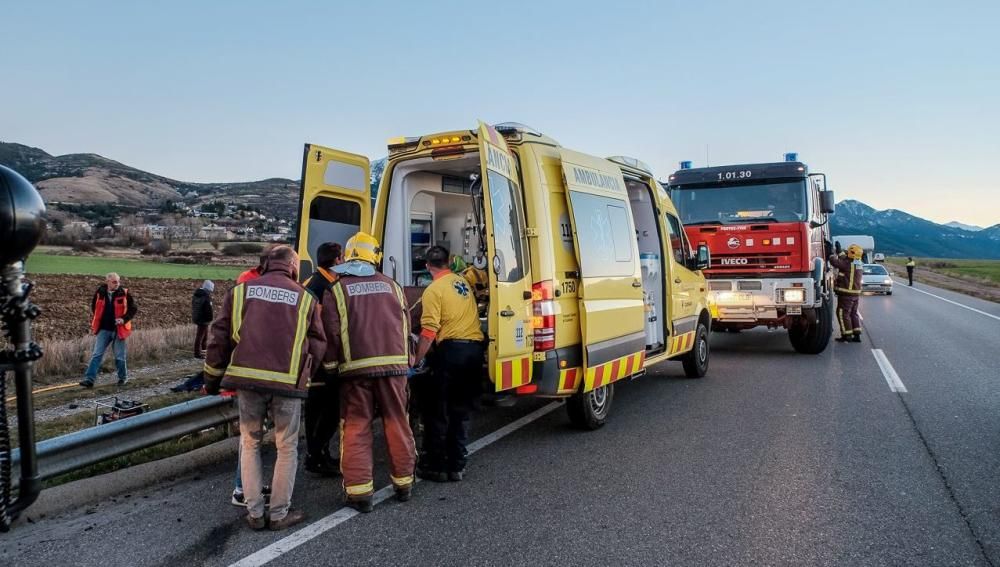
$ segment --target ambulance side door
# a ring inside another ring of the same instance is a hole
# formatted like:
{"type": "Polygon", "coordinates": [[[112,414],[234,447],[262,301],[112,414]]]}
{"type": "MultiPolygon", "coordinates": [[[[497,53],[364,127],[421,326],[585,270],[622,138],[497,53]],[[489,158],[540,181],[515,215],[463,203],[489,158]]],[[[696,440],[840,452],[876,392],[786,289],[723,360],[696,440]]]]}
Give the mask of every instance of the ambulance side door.
{"type": "Polygon", "coordinates": [[[690,350],[694,343],[694,334],[697,324],[697,307],[698,287],[703,285],[700,278],[687,267],[688,258],[691,254],[684,229],[678,217],[669,210],[663,213],[666,226],[668,239],[667,243],[670,260],[670,267],[667,277],[671,292],[671,340],[668,346],[668,354],[677,354],[690,350]]]}
{"type": "Polygon", "coordinates": [[[334,242],[344,246],[349,238],[360,231],[370,232],[372,219],[370,192],[370,163],[367,157],[307,143],[304,149],[298,227],[295,247],[300,257],[300,278],[307,278],[314,269],[317,247],[326,242],[334,242]]]}
{"type": "Polygon", "coordinates": [[[621,170],[613,162],[560,148],[564,181],[581,281],[578,291],[585,373],[583,392],[604,386],[638,371],[642,365],[645,352],[644,305],[639,256],[630,204],[621,170]]]}
{"type": "Polygon", "coordinates": [[[496,391],[508,390],[531,382],[533,343],[531,296],[532,283],[525,227],[525,219],[522,189],[517,182],[516,162],[502,136],[490,125],[480,122],[478,136],[480,155],[488,257],[491,283],[490,291],[488,364],[490,379],[494,382],[496,391]]]}

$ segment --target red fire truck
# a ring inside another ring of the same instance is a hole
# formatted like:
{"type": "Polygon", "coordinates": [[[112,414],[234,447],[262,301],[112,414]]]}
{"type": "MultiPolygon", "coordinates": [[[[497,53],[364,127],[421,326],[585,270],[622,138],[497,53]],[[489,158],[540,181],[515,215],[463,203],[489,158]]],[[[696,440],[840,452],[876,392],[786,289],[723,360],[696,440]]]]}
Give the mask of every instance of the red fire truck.
{"type": "Polygon", "coordinates": [[[806,165],[790,152],[783,162],[691,168],[691,162],[681,162],[681,168],[668,179],[669,190],[692,245],[707,244],[711,253],[710,268],[704,272],[708,279],[714,330],[735,332],[762,325],[787,328],[791,343],[797,352],[818,354],[826,348],[833,330],[833,284],[826,260],[832,251],[828,216],[834,212],[833,191],[827,190],[825,174],[810,174],[806,165]]]}

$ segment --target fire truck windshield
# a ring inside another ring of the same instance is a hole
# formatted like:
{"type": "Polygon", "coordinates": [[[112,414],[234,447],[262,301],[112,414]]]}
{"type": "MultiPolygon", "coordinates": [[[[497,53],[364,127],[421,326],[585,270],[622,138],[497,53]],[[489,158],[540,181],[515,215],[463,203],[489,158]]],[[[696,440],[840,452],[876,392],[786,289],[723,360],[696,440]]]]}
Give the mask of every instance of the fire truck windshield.
{"type": "Polygon", "coordinates": [[[683,186],[671,189],[671,198],[679,212],[682,222],[686,225],[711,224],[728,224],[752,222],[802,222],[808,218],[806,200],[806,183],[803,179],[755,184],[730,185],[726,186],[712,185],[683,186]]]}

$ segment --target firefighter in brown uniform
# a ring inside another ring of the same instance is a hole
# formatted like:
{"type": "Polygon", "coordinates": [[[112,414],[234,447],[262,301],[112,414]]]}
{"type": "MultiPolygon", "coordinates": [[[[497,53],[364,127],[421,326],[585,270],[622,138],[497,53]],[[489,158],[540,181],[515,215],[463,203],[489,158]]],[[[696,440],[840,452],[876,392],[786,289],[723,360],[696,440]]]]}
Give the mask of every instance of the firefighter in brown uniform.
{"type": "Polygon", "coordinates": [[[238,401],[241,438],[241,473],[249,524],[255,531],[268,526],[273,530],[280,530],[301,522],[305,516],[302,511],[289,509],[295,481],[301,400],[306,397],[307,385],[314,368],[321,361],[326,349],[326,339],[319,310],[314,297],[297,283],[298,255],[289,246],[277,246],[269,252],[264,273],[253,280],[236,285],[226,296],[220,313],[212,324],[204,369],[207,393],[215,394],[222,388],[239,390],[238,401]],[[277,453],[271,484],[269,513],[266,517],[260,448],[263,437],[263,422],[267,412],[272,415],[277,453]]]}
{"type": "Polygon", "coordinates": [[[862,260],[863,250],[857,244],[852,244],[847,249],[846,253],[831,256],[829,261],[831,265],[837,268],[838,272],[835,282],[835,292],[837,296],[837,315],[841,330],[841,336],[835,340],[839,342],[861,342],[862,327],[859,312],[859,305],[862,292],[862,260]]]}
{"type": "Polygon", "coordinates": [[[371,512],[373,504],[373,438],[372,423],[378,412],[381,416],[389,455],[390,476],[398,501],[410,500],[416,458],[414,441],[408,418],[407,373],[409,368],[408,317],[403,290],[396,282],[375,270],[382,254],[377,239],[360,231],[345,245],[345,263],[333,267],[340,279],[326,292],[322,309],[324,326],[329,330],[329,344],[323,363],[325,371],[339,373],[340,391],[341,438],[340,442],[341,466],[347,505],[361,512],[371,512]]]}

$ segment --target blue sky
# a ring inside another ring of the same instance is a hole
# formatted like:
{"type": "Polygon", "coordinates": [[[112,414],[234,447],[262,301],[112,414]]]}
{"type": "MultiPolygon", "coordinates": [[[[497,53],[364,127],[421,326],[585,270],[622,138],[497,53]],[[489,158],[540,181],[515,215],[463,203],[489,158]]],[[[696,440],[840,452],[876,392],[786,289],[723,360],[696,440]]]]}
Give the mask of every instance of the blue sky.
{"type": "Polygon", "coordinates": [[[939,222],[958,220],[983,225],[1000,224],[1000,60],[1000,2],[515,2],[316,2],[304,2],[9,2],[3,9],[4,33],[0,35],[0,68],[6,73],[0,93],[0,140],[36,145],[51,153],[92,152],[162,175],[189,181],[236,181],[278,176],[298,178],[303,142],[313,142],[380,158],[388,137],[474,127],[476,119],[524,122],[556,138],[567,147],[598,155],[630,154],[647,162],[664,179],[682,158],[715,165],[775,160],[785,151],[797,151],[814,171],[826,171],[839,199],[857,198],[879,208],[899,208],[939,222]]]}

